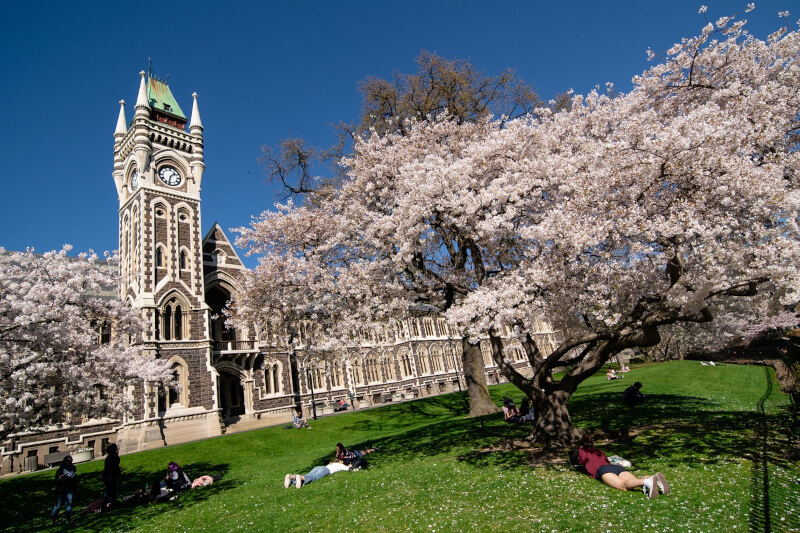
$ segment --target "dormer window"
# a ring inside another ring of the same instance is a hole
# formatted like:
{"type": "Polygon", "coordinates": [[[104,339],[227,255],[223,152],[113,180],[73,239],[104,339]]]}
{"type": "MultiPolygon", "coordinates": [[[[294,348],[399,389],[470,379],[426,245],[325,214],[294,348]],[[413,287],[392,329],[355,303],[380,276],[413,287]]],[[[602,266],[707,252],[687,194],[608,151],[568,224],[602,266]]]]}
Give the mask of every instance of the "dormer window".
{"type": "Polygon", "coordinates": [[[170,105],[166,103],[164,103],[164,110],[170,112],[172,111],[170,105]]]}

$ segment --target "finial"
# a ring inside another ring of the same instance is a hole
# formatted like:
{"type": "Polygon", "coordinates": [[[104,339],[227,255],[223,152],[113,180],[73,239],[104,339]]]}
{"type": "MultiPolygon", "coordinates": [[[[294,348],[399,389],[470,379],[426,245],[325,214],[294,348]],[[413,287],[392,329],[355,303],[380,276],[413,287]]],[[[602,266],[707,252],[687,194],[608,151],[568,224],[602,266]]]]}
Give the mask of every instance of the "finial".
{"type": "Polygon", "coordinates": [[[193,100],[193,104],[190,122],[190,130],[199,127],[201,132],[203,127],[201,122],[197,100],[198,96],[196,92],[192,93],[193,100]]]}
{"type": "MultiPolygon", "coordinates": [[[[147,83],[145,79],[145,72],[141,70],[140,75],[141,77],[139,90],[135,107],[138,114],[140,109],[142,110],[146,110],[149,106],[147,91],[147,83]]],[[[141,111],[141,112],[148,113],[145,111],[141,111]]]]}
{"type": "Polygon", "coordinates": [[[116,127],[114,134],[115,137],[122,136],[127,132],[127,123],[124,109],[125,103],[124,99],[119,101],[120,106],[120,110],[116,127]]]}

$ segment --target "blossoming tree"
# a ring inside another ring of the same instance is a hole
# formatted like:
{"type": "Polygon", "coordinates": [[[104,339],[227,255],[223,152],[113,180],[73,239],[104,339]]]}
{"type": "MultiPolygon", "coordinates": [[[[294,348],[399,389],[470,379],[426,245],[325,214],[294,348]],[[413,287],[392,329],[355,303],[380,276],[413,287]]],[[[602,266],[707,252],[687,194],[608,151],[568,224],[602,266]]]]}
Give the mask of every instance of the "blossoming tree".
{"type": "Polygon", "coordinates": [[[243,314],[254,313],[258,300],[280,288],[285,306],[322,309],[345,330],[365,320],[387,318],[420,301],[439,310],[468,337],[490,336],[495,361],[508,379],[532,399],[537,415],[532,437],[552,445],[572,444],[580,433],[571,423],[566,403],[576,388],[621,350],[658,344],[662,328],[681,323],[711,324],[732,300],[756,296],[768,283],[787,301],[797,301],[800,197],[797,141],[800,125],[800,34],[782,29],[763,42],[747,34],[742,23],[726,17],[704,28],[701,35],[674,45],[663,61],[634,79],[634,90],[620,95],[592,93],[574,97],[568,110],[539,109],[537,115],[506,122],[485,120],[463,124],[440,115],[436,120],[409,122],[403,132],[359,137],[352,156],[344,160],[349,178],[322,201],[263,214],[240,238],[265,255],[237,301],[243,314]],[[500,332],[509,326],[521,340],[534,374],[522,375],[511,366],[500,332]],[[560,325],[565,339],[553,353],[543,353],[532,334],[538,316],[560,325]],[[553,370],[568,364],[569,371],[556,381],[553,370]]]}
{"type": "Polygon", "coordinates": [[[140,348],[125,346],[124,339],[140,337],[142,324],[138,314],[127,304],[102,292],[116,289],[116,276],[99,267],[95,254],[82,254],[77,257],[67,257],[71,247],[66,246],[60,251],[38,255],[31,252],[7,252],[0,247],[0,402],[3,408],[0,417],[0,441],[14,433],[39,430],[81,421],[82,416],[94,418],[119,416],[132,407],[126,388],[144,381],[172,384],[171,370],[167,362],[142,356],[140,348]],[[115,332],[108,343],[101,344],[100,334],[104,325],[115,332]]]}

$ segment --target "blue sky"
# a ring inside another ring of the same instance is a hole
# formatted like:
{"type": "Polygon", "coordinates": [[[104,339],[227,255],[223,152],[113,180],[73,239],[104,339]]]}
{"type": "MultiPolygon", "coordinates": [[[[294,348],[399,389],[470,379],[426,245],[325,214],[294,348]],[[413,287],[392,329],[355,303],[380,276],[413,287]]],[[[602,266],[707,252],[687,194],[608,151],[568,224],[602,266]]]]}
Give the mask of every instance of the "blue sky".
{"type": "MultiPolygon", "coordinates": [[[[302,136],[312,144],[326,145],[334,141],[333,123],[356,119],[360,107],[357,82],[368,76],[389,77],[393,71],[413,72],[415,58],[423,48],[449,58],[467,58],[490,75],[509,67],[534,85],[544,100],[570,88],[581,94],[609,82],[627,92],[631,77],[647,69],[646,50],[663,51],[682,38],[698,34],[707,21],[744,10],[747,1],[469,1],[374,1],[144,2],[15,2],[4,5],[0,34],[3,74],[0,83],[0,229],[0,246],[13,251],[32,246],[40,253],[70,243],[78,252],[92,248],[99,253],[117,248],[118,203],[113,180],[113,135],[121,98],[127,102],[127,120],[131,120],[141,72],[152,58],[153,74],[168,78],[173,93],[185,113],[191,113],[191,94],[196,91],[204,130],[206,166],[202,196],[203,233],[216,221],[225,229],[249,224],[250,217],[270,208],[276,199],[257,162],[262,145],[276,145],[284,136],[302,136]],[[703,3],[709,6],[706,16],[697,13],[703,3]]],[[[782,25],[777,11],[790,10],[789,21],[797,20],[796,0],[756,1],[756,10],[746,15],[750,32],[762,39],[782,25]]]]}

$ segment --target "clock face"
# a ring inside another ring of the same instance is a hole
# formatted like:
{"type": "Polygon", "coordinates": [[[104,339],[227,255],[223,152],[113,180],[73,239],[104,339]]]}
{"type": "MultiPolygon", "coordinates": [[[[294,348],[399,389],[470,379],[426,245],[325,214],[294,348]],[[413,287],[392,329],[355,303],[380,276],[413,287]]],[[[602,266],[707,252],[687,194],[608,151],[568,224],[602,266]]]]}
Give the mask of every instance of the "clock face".
{"type": "Polygon", "coordinates": [[[131,190],[135,190],[137,188],[138,184],[139,177],[139,173],[138,169],[134,169],[133,173],[131,177],[130,182],[131,190]]]}
{"type": "Polygon", "coordinates": [[[158,175],[162,182],[170,186],[178,186],[181,182],[181,176],[178,171],[174,168],[170,166],[163,166],[158,171],[158,175]]]}

